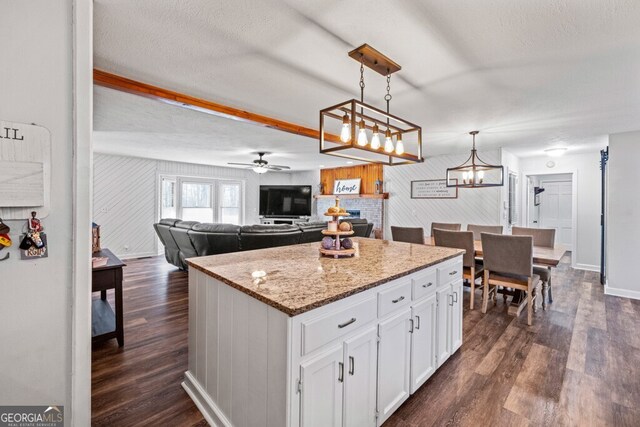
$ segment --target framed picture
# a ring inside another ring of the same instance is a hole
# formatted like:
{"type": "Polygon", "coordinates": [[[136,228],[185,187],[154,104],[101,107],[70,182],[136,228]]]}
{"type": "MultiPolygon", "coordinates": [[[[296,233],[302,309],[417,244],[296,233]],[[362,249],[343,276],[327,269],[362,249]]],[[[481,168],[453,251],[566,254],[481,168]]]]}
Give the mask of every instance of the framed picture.
{"type": "Polygon", "coordinates": [[[435,180],[421,180],[411,181],[411,199],[454,199],[458,198],[458,187],[447,187],[445,179],[437,179],[435,180]]]}
{"type": "Polygon", "coordinates": [[[336,179],[334,183],[334,189],[333,194],[339,195],[343,195],[352,194],[356,195],[360,194],[361,178],[355,179],[336,179]]]}

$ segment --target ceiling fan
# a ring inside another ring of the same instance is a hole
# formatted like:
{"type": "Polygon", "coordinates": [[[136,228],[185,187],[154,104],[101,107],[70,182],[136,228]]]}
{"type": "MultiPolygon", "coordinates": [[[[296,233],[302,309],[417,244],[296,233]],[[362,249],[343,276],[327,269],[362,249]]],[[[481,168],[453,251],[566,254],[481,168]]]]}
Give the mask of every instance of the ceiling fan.
{"type": "Polygon", "coordinates": [[[267,152],[257,152],[256,154],[260,157],[252,162],[254,163],[241,163],[229,162],[228,165],[246,166],[247,169],[251,169],[255,172],[261,174],[268,172],[269,170],[274,171],[288,170],[291,167],[280,165],[269,165],[267,161],[263,159],[263,156],[267,154],[272,154],[267,152]]]}

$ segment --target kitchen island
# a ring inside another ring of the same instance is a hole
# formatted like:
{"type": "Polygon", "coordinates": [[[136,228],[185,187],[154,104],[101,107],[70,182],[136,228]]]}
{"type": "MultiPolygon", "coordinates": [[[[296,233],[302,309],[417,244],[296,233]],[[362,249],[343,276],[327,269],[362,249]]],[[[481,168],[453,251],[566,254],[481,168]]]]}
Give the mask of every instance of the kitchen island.
{"type": "Polygon", "coordinates": [[[355,239],[356,256],[340,259],[320,257],[319,242],[189,259],[189,364],[183,386],[210,424],[224,426],[323,427],[380,425],[445,362],[462,344],[462,250],[369,239],[355,239]]]}

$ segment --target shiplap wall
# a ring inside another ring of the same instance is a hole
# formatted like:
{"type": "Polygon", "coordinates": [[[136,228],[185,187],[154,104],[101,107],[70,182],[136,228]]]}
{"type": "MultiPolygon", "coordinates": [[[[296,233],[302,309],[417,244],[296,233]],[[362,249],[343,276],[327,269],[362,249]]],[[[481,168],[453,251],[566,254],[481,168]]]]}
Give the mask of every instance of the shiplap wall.
{"type": "Polygon", "coordinates": [[[128,258],[155,255],[162,250],[152,225],[157,221],[158,209],[158,176],[163,174],[226,179],[235,179],[244,181],[245,201],[245,224],[258,223],[259,188],[261,184],[315,184],[310,181],[302,183],[300,179],[309,179],[308,174],[270,173],[260,175],[248,170],[129,157],[95,153],[94,158],[94,221],[101,226],[101,245],[112,250],[115,254],[123,258],[128,258]],[[295,174],[299,179],[291,180],[295,174]]]}
{"type": "MultiPolygon", "coordinates": [[[[411,199],[411,180],[445,179],[447,167],[457,166],[462,163],[468,158],[468,153],[461,154],[440,156],[427,158],[424,163],[391,167],[385,167],[384,174],[386,189],[389,193],[387,227],[392,225],[414,227],[423,227],[427,236],[430,232],[431,222],[441,222],[462,223],[465,230],[467,224],[500,224],[501,218],[500,204],[501,200],[501,189],[497,187],[493,188],[471,189],[460,189],[458,199],[411,199]]],[[[499,164],[501,160],[500,150],[493,150],[479,153],[482,159],[488,163],[499,164]]],[[[387,229],[385,235],[391,237],[390,229],[387,229]]]]}

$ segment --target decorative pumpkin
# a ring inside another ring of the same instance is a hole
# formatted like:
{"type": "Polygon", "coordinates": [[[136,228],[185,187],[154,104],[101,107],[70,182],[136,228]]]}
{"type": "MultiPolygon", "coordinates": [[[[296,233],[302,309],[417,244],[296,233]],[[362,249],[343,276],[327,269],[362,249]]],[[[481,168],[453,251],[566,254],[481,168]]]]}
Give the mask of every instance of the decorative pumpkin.
{"type": "Polygon", "coordinates": [[[328,213],[339,213],[339,208],[335,206],[333,206],[328,208],[328,213]]]}
{"type": "Polygon", "coordinates": [[[349,238],[345,238],[341,240],[341,246],[345,249],[352,249],[353,247],[353,241],[349,238]]]}
{"type": "Polygon", "coordinates": [[[347,231],[351,231],[352,229],[352,224],[349,222],[344,221],[339,224],[339,230],[342,231],[346,232],[347,231]]]}
{"type": "Polygon", "coordinates": [[[334,239],[328,236],[322,239],[321,244],[322,248],[327,250],[332,249],[335,247],[335,243],[334,239]]]}

